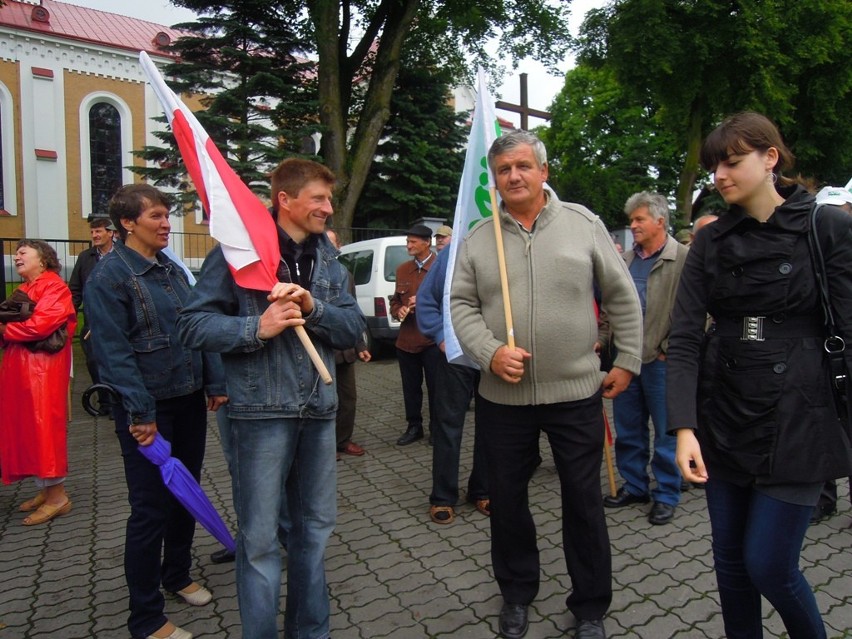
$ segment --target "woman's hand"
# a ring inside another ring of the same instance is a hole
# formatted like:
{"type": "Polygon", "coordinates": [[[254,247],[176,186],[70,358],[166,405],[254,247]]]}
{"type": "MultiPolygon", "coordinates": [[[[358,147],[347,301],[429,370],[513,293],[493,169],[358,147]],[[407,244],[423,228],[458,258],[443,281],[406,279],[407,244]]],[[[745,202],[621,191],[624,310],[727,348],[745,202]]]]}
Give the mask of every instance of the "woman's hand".
{"type": "Polygon", "coordinates": [[[218,396],[214,395],[207,398],[207,410],[215,412],[229,401],[228,396],[218,396]]]}
{"type": "Polygon", "coordinates": [[[676,462],[680,470],[685,481],[696,483],[704,483],[709,479],[701,453],[700,446],[693,430],[685,428],[682,428],[676,431],[677,440],[676,455],[676,462]]]}
{"type": "Polygon", "coordinates": [[[134,424],[130,425],[129,430],[132,437],[134,437],[140,446],[148,446],[152,444],[157,433],[157,429],[156,422],[149,422],[151,423],[139,424],[134,424]]]}

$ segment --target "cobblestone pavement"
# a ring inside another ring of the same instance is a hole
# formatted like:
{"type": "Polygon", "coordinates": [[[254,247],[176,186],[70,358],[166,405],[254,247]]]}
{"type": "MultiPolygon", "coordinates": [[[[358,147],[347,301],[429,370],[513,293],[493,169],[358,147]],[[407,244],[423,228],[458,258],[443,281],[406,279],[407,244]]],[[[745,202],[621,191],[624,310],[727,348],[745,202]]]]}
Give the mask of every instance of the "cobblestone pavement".
{"type": "MultiPolygon", "coordinates": [[[[332,636],[336,639],[495,638],[501,598],[490,571],[488,520],[468,504],[459,505],[456,522],[447,526],[432,524],[427,513],[431,482],[431,448],[423,441],[401,449],[393,444],[404,428],[401,389],[394,359],[357,364],[359,403],[355,440],[369,451],[363,458],[345,457],[339,464],[339,518],[328,550],[327,565],[332,604],[332,636]]],[[[67,487],[75,506],[70,514],[39,527],[23,527],[17,505],[34,493],[31,481],[0,487],[0,639],[126,639],[126,594],[122,565],[124,525],[128,510],[122,464],[111,421],[89,418],[79,407],[79,397],[87,382],[79,351],[69,438],[70,474],[67,487]]],[[[615,598],[605,624],[611,638],[722,638],[723,632],[711,563],[710,533],[702,489],[686,492],[673,524],[653,527],[646,520],[647,505],[606,512],[613,549],[615,598]]],[[[531,499],[540,537],[542,576],[540,593],[531,608],[528,639],[573,637],[574,620],[563,604],[570,585],[560,547],[561,525],[558,483],[548,445],[542,440],[544,462],[532,480],[531,499]]],[[[838,515],[809,529],[803,554],[803,568],[816,593],[831,638],[852,637],[852,534],[848,482],[842,482],[838,515]]],[[[194,577],[213,590],[215,601],[203,608],[192,608],[167,595],[166,615],[200,639],[241,637],[232,565],[214,565],[208,556],[220,546],[200,527],[196,537],[194,577]]],[[[210,427],[203,486],[231,528],[235,528],[228,477],[215,427],[210,427]]],[[[780,618],[765,605],[766,637],[786,637],[780,618]]],[[[462,487],[470,467],[470,439],[466,439],[462,457],[462,487]]],[[[602,468],[601,489],[607,491],[606,474],[602,468]]]]}

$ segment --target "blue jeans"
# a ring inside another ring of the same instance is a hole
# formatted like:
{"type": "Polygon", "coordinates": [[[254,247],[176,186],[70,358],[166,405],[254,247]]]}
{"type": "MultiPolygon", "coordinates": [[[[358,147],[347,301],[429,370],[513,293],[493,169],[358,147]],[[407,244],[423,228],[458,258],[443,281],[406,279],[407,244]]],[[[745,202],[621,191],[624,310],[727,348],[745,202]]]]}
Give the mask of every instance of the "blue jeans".
{"type": "Polygon", "coordinates": [[[613,400],[613,409],[616,433],[615,449],[617,466],[628,493],[637,496],[643,496],[649,494],[650,482],[647,468],[649,460],[657,485],[652,494],[654,501],[676,506],[680,500],[681,475],[675,460],[676,437],[667,433],[666,386],[666,362],[661,359],[642,365],[640,376],[633,378],[627,389],[613,400]],[[649,417],[653,420],[654,434],[654,452],[651,458],[650,444],[649,417]]]}
{"type": "MultiPolygon", "coordinates": [[[[469,367],[449,363],[442,354],[435,381],[436,413],[433,430],[434,434],[431,505],[455,506],[459,497],[459,466],[461,445],[466,414],[479,377],[479,371],[469,367]]],[[[476,420],[474,430],[473,464],[467,490],[467,501],[472,501],[489,498],[486,473],[487,469],[483,438],[478,420],[476,420]]]]}
{"type": "MultiPolygon", "coordinates": [[[[233,477],[233,449],[234,445],[233,440],[233,433],[231,419],[228,415],[226,407],[222,407],[215,413],[220,437],[220,442],[227,465],[230,477],[233,477]]],[[[289,528],[289,524],[285,497],[283,500],[280,516],[279,531],[279,539],[282,546],[286,549],[287,545],[287,536],[289,528]]],[[[235,505],[238,501],[233,481],[232,482],[232,500],[235,505]]]]}
{"type": "Polygon", "coordinates": [[[813,506],[802,506],[783,502],[756,491],[753,487],[742,487],[724,481],[711,479],[706,486],[706,495],[712,530],[714,560],[726,635],[730,639],[761,639],[763,635],[761,608],[761,595],[765,597],[779,613],[791,639],[825,639],[826,633],[813,592],[799,568],[799,556],[813,506]]]}
{"type": "Polygon", "coordinates": [[[289,639],[327,639],[329,631],[329,599],[325,575],[324,556],[327,542],[336,522],[336,452],[335,419],[283,418],[260,420],[241,420],[232,417],[234,498],[240,528],[237,541],[236,574],[237,592],[244,639],[278,639],[276,619],[279,608],[282,563],[278,532],[281,515],[285,502],[289,513],[288,572],[284,638],[289,639]]]}
{"type": "MultiPolygon", "coordinates": [[[[127,522],[124,560],[125,574],[129,592],[130,613],[128,627],[133,638],[147,637],[165,624],[164,599],[160,586],[174,593],[190,585],[191,549],[196,526],[194,518],[175,499],[162,480],[159,468],[139,453],[137,443],[128,431],[129,417],[121,403],[115,405],[115,427],[123,457],[131,511],[127,522]]],[[[172,445],[172,455],[182,461],[196,479],[200,477],[206,442],[206,409],[204,392],[198,391],[191,395],[156,401],[157,431],[172,445]]]]}

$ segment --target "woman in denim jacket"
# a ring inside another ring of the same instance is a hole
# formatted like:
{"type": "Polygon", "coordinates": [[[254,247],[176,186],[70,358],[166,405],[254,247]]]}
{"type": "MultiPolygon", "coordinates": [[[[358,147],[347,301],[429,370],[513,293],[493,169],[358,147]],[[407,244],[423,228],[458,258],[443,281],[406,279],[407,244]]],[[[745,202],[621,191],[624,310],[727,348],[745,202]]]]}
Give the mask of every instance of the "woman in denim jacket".
{"type": "Polygon", "coordinates": [[[125,573],[130,595],[130,612],[128,626],[134,639],[146,638],[191,639],[192,634],[175,626],[163,615],[164,599],[159,587],[181,596],[190,605],[204,605],[212,599],[211,593],[190,578],[191,548],[195,527],[194,518],[171,496],[160,476],[158,468],[139,453],[137,447],[150,445],[158,432],[171,443],[172,453],[199,479],[205,449],[206,429],[206,410],[216,410],[227,400],[219,355],[207,355],[185,348],[177,338],[175,321],[191,290],[184,272],[160,251],[168,245],[170,200],[165,195],[149,185],[137,184],[121,188],[110,202],[109,213],[121,237],[114,250],[100,261],[85,287],[84,296],[92,332],[91,338],[103,381],[116,389],[123,399],[115,411],[115,424],[123,455],[131,513],[127,523],[125,554],[125,573]]]}

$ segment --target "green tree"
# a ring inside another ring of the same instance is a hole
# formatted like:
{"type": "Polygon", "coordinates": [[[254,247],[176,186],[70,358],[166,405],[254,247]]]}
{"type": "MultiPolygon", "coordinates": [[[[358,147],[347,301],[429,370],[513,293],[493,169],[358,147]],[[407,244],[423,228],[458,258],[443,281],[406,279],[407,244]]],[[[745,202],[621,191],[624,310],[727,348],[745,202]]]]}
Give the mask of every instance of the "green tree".
{"type": "Polygon", "coordinates": [[[622,207],[629,196],[640,190],[655,190],[669,196],[674,190],[682,156],[677,150],[676,141],[659,125],[659,109],[649,100],[642,101],[621,86],[612,70],[605,66],[595,67],[588,64],[580,64],[566,74],[564,87],[551,106],[552,118],[550,127],[540,131],[549,153],[550,183],[561,197],[584,204],[600,215],[610,228],[627,224],[622,207]]]}
{"type": "Polygon", "coordinates": [[[404,57],[404,63],[397,78],[390,106],[391,115],[386,126],[354,217],[354,227],[407,228],[414,219],[424,216],[444,218],[452,221],[463,162],[466,132],[462,125],[465,115],[456,114],[450,103],[452,74],[446,69],[439,68],[425,54],[409,51],[404,57]]]}
{"type": "MultiPolygon", "coordinates": [[[[268,2],[260,0],[237,0],[225,3],[206,0],[187,0],[184,5],[204,15],[193,22],[176,25],[186,33],[170,49],[177,54],[176,61],[165,68],[171,88],[177,92],[197,95],[203,108],[195,113],[199,120],[240,178],[261,196],[269,197],[268,173],[282,158],[301,153],[305,139],[321,127],[316,118],[317,96],[312,63],[297,56],[305,47],[288,23],[286,16],[270,7],[268,2]]],[[[194,202],[196,195],[186,182],[186,175],[171,133],[167,131],[156,135],[166,146],[145,148],[136,153],[154,165],[136,170],[155,184],[183,188],[183,202],[194,202]]]]}
{"type": "Polygon", "coordinates": [[[679,150],[684,156],[677,194],[678,207],[688,221],[693,189],[699,174],[698,157],[702,139],[725,115],[746,109],[758,110],[776,121],[795,147],[803,148],[801,171],[816,170],[821,162],[835,163],[841,158],[818,147],[831,129],[849,150],[852,130],[831,119],[838,113],[850,113],[842,102],[850,100],[850,80],[852,73],[848,35],[852,30],[852,4],[845,0],[740,0],[733,2],[718,0],[614,0],[606,8],[590,12],[581,31],[580,59],[589,63],[610,65],[624,89],[638,96],[648,95],[660,108],[660,125],[679,139],[679,150]],[[834,91],[804,94],[815,85],[834,91]],[[798,112],[797,107],[807,108],[807,113],[798,112]]]}
{"type": "MultiPolygon", "coordinates": [[[[418,29],[430,36],[432,49],[439,64],[454,71],[458,80],[470,59],[487,60],[485,45],[498,37],[505,61],[530,56],[552,65],[563,59],[571,40],[568,28],[568,3],[522,0],[334,0],[278,0],[271,3],[290,15],[292,24],[300,26],[303,34],[312,38],[317,59],[320,107],[319,116],[323,127],[322,154],[327,164],[338,177],[336,220],[340,227],[350,226],[380,139],[390,115],[390,102],[405,43],[415,22],[418,29]]],[[[188,0],[172,0],[186,7],[188,0]]]]}

